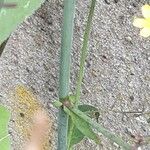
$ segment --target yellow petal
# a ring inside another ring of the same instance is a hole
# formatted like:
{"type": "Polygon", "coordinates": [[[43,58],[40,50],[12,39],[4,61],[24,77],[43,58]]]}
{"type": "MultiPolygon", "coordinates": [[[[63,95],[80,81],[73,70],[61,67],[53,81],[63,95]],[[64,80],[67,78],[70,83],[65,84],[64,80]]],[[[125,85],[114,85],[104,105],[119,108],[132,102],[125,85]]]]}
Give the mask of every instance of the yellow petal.
{"type": "Polygon", "coordinates": [[[145,19],[145,22],[144,27],[146,28],[150,28],[150,18],[146,18],[148,19],[145,19]]]}
{"type": "Polygon", "coordinates": [[[147,5],[142,6],[142,13],[145,19],[146,18],[150,18],[150,5],[146,4],[147,5]]]}
{"type": "Polygon", "coordinates": [[[140,31],[140,35],[144,37],[145,37],[145,38],[150,36],[150,28],[144,28],[140,31]]]}
{"type": "Polygon", "coordinates": [[[145,24],[145,19],[141,18],[135,18],[133,22],[133,24],[134,26],[139,28],[143,28],[145,24]]]}

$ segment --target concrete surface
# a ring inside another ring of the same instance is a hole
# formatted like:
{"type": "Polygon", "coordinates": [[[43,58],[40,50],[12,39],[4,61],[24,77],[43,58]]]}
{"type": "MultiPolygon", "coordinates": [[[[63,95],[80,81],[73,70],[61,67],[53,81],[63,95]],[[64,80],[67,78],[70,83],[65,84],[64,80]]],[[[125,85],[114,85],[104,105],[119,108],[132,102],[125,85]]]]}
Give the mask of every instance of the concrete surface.
{"type": "MultiPolygon", "coordinates": [[[[101,115],[99,121],[103,126],[120,135],[127,141],[131,139],[129,134],[130,132],[135,135],[149,136],[150,134],[148,119],[149,119],[149,115],[139,115],[133,112],[143,111],[143,113],[150,111],[150,38],[145,39],[139,36],[139,29],[133,27],[132,23],[134,16],[141,16],[141,12],[140,9],[142,5],[149,2],[148,0],[97,0],[97,4],[93,24],[90,41],[89,54],[86,65],[85,77],[83,83],[82,98],[82,102],[92,104],[100,109],[101,115]],[[122,113],[124,112],[132,112],[130,113],[122,113]]],[[[58,88],[59,58],[61,34],[62,12],[63,6],[61,1],[47,0],[43,6],[32,16],[19,26],[16,31],[12,34],[10,39],[0,60],[0,103],[5,105],[11,110],[15,104],[10,95],[13,88],[18,84],[24,84],[33,91],[48,110],[50,115],[56,118],[57,114],[57,110],[52,106],[51,102],[58,98],[58,88]]],[[[77,9],[76,13],[72,59],[71,86],[71,90],[73,91],[75,87],[79,58],[79,54],[82,42],[84,27],[86,19],[86,13],[88,12],[89,0],[77,0],[77,9]]],[[[121,148],[102,137],[102,146],[96,146],[92,141],[88,140],[84,141],[75,148],[78,150],[115,150],[121,148]]],[[[13,141],[12,145],[14,150],[22,150],[21,144],[23,141],[14,125],[15,120],[12,117],[10,124],[11,138],[12,136],[13,141]]],[[[150,150],[150,145],[141,147],[142,150],[150,150]]],[[[53,149],[56,149],[56,135],[53,141],[53,149]]],[[[56,121],[54,125],[54,130],[57,131],[56,121]]]]}

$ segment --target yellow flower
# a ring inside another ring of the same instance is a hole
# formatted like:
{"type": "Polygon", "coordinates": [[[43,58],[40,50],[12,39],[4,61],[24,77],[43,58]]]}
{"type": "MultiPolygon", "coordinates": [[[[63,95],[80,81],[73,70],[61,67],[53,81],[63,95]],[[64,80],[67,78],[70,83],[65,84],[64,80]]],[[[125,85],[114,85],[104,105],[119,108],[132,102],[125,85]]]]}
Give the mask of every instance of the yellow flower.
{"type": "Polygon", "coordinates": [[[147,5],[142,6],[142,13],[144,18],[135,18],[133,24],[135,27],[141,28],[140,35],[144,37],[149,37],[150,35],[150,5],[146,4],[147,5]]]}

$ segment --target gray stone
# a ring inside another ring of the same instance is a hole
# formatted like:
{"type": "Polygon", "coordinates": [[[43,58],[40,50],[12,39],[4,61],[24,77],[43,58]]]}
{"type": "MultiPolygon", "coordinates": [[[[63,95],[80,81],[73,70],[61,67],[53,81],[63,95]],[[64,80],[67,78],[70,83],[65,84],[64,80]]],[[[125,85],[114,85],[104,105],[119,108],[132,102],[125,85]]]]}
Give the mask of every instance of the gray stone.
{"type": "MultiPolygon", "coordinates": [[[[149,125],[146,120],[150,119],[148,115],[140,115],[138,118],[134,112],[139,112],[143,110],[143,112],[150,112],[150,45],[150,38],[145,39],[139,36],[139,30],[132,25],[133,19],[136,16],[141,16],[141,6],[150,1],[146,0],[138,1],[140,0],[97,0],[97,2],[89,45],[89,55],[88,55],[83,86],[82,103],[89,103],[99,108],[101,115],[98,122],[111,131],[123,137],[126,141],[133,140],[125,131],[126,129],[130,130],[132,134],[136,135],[149,136],[150,134],[149,125]]],[[[11,36],[0,60],[0,103],[10,108],[13,105],[9,94],[12,88],[19,84],[23,84],[30,88],[40,99],[43,105],[48,108],[50,114],[56,118],[57,114],[57,110],[50,104],[53,100],[58,99],[58,90],[59,58],[61,39],[61,31],[63,4],[61,0],[50,0],[45,2],[41,8],[33,15],[22,23],[11,36]]],[[[77,0],[77,9],[75,19],[74,40],[73,44],[71,76],[71,91],[75,90],[77,71],[79,67],[79,55],[83,39],[82,39],[86,22],[89,5],[89,0],[77,0]]],[[[77,145],[76,149],[79,150],[113,150],[120,149],[119,146],[109,141],[102,136],[101,135],[102,145],[97,146],[91,141],[86,139],[86,140],[77,145]]],[[[12,146],[14,150],[22,150],[20,137],[17,136],[17,132],[11,120],[10,125],[10,129],[13,140],[12,146]]],[[[150,150],[150,145],[141,148],[144,150],[150,150]]],[[[56,149],[56,136],[55,136],[53,149],[56,149]]],[[[54,131],[56,131],[56,119],[54,131]]]]}

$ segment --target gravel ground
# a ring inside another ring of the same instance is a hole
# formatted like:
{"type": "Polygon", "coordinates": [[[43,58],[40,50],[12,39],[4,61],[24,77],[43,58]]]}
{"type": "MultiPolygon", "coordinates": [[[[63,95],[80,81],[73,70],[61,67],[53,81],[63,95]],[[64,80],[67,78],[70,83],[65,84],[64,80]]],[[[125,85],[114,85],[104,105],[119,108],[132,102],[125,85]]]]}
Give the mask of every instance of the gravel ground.
{"type": "MultiPolygon", "coordinates": [[[[139,36],[139,29],[135,28],[132,24],[134,16],[141,16],[140,8],[144,4],[149,2],[149,0],[97,0],[97,4],[94,18],[89,47],[89,55],[86,64],[86,69],[83,83],[82,98],[82,102],[92,104],[98,108],[99,108],[101,115],[98,122],[113,132],[122,136],[125,140],[129,141],[130,137],[130,131],[133,135],[150,136],[149,123],[148,124],[149,115],[133,113],[142,111],[144,113],[150,111],[150,38],[145,39],[139,36]]],[[[14,87],[19,84],[22,84],[28,87],[39,98],[41,103],[47,108],[50,115],[53,116],[54,124],[53,130],[57,132],[56,123],[57,110],[52,106],[51,102],[58,98],[58,88],[59,58],[61,34],[62,12],[63,6],[61,0],[47,0],[41,8],[32,16],[19,26],[16,31],[12,34],[5,49],[5,50],[0,59],[0,103],[3,104],[12,110],[16,104],[15,103],[10,95],[14,87]]],[[[77,8],[75,22],[73,49],[72,57],[71,86],[71,91],[75,90],[75,86],[79,60],[79,56],[86,19],[86,13],[88,12],[89,4],[89,0],[77,0],[77,8]]],[[[103,137],[101,146],[97,146],[91,141],[86,139],[75,148],[78,150],[113,150],[120,149],[117,145],[112,143],[103,137]]],[[[22,143],[24,142],[15,126],[15,119],[12,113],[12,118],[10,122],[10,129],[11,133],[13,150],[22,150],[22,143]]],[[[56,135],[53,140],[53,149],[56,149],[56,135]]],[[[150,150],[150,145],[141,147],[142,150],[150,150]]]]}

